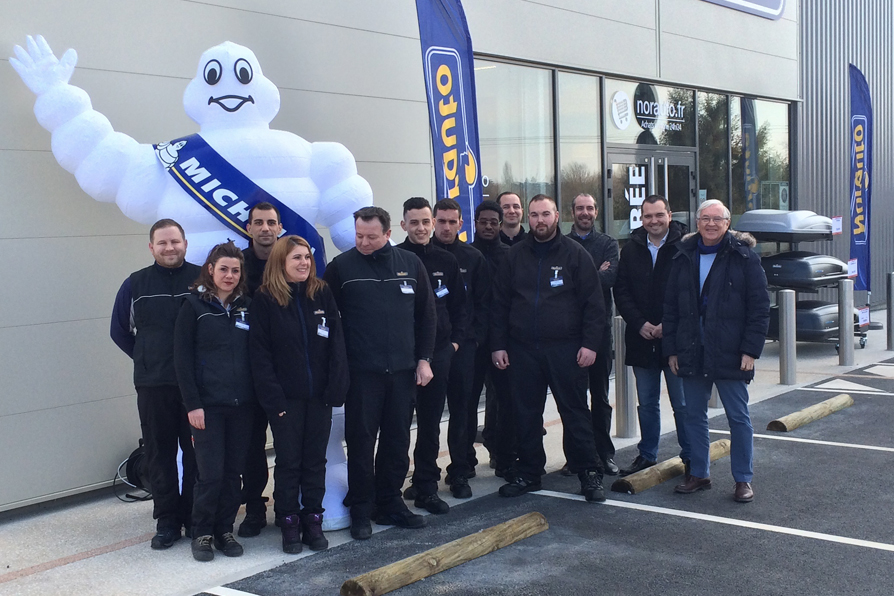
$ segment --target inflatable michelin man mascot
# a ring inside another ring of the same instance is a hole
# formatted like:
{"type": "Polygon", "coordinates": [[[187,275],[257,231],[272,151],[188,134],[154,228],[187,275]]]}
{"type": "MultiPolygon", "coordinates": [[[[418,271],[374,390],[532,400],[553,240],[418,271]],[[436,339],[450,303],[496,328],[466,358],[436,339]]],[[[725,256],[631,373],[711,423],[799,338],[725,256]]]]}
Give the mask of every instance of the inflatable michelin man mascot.
{"type": "MultiPolygon", "coordinates": [[[[312,246],[320,275],[325,267],[325,251],[315,225],[327,226],[334,245],[343,251],[354,245],[353,211],[373,203],[370,185],[358,175],[353,155],[340,143],[310,143],[293,133],[270,129],[269,124],[279,111],[280,97],[277,87],[263,75],[253,51],[228,41],[209,49],[200,58],[196,77],[189,82],[184,94],[185,112],[200,125],[200,133],[156,145],[142,144],[122,133],[114,131],[108,119],[93,109],[87,92],[68,83],[77,62],[77,53],[71,48],[59,60],[42,37],[27,37],[27,50],[17,45],[10,63],[37,98],[34,109],[39,124],[52,133],[52,152],[60,165],[75,176],[82,190],[98,201],[115,202],[126,216],[147,226],[162,218],[173,218],[183,226],[189,241],[187,259],[201,265],[211,247],[232,238],[243,247],[247,246],[245,227],[251,206],[265,200],[280,208],[284,233],[303,235],[312,246]]],[[[324,530],[347,528],[351,520],[342,502],[347,490],[343,408],[333,411],[333,424],[328,451],[324,530]]]]}

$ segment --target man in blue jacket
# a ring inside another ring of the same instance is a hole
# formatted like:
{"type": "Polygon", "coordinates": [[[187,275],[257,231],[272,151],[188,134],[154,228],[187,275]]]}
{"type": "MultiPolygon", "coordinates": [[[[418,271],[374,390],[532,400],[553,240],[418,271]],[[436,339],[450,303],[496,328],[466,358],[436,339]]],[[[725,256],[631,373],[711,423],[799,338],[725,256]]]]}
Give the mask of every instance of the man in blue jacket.
{"type": "Polygon", "coordinates": [[[696,214],[698,232],[684,239],[675,258],[668,284],[662,321],[664,350],[671,371],[682,378],[686,404],[685,427],[691,446],[691,473],[674,491],[687,494],[711,488],[707,407],[713,385],[717,387],[731,430],[731,468],[735,483],[734,499],[739,502],[753,501],[753,431],[748,410],[747,383],[754,378],[754,362],[761,355],[769,323],[769,300],[766,277],[757,254],[752,249],[756,243],[750,235],[730,232],[730,212],[719,200],[708,200],[701,205],[696,214]]]}

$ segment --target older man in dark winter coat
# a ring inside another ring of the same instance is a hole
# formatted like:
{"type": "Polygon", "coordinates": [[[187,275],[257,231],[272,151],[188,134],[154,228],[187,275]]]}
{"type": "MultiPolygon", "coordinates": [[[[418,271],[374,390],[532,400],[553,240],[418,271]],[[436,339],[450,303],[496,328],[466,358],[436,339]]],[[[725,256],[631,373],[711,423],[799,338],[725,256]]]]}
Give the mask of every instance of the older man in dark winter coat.
{"type": "Polygon", "coordinates": [[[625,336],[626,352],[625,364],[633,367],[636,383],[641,439],[637,447],[639,452],[631,465],[621,471],[622,477],[637,472],[656,464],[661,430],[660,398],[661,394],[661,377],[663,372],[676,425],[680,456],[688,466],[690,455],[684,424],[685,401],[681,379],[672,373],[667,365],[667,357],[662,351],[661,344],[663,332],[662,321],[665,295],[673,257],[677,254],[681,240],[689,229],[683,224],[673,220],[667,199],[659,195],[651,195],[644,200],[642,207],[643,226],[633,231],[621,254],[614,294],[618,310],[627,324],[625,336]]]}
{"type": "Polygon", "coordinates": [[[713,385],[717,387],[731,430],[731,470],[736,483],[734,497],[739,502],[753,501],[752,477],[753,431],[749,415],[747,384],[754,378],[754,362],[761,354],[769,322],[769,298],[766,278],[758,255],[752,249],[756,241],[749,235],[730,232],[730,212],[719,200],[708,200],[696,211],[698,233],[684,239],[674,260],[667,288],[663,320],[663,345],[671,371],[682,377],[686,402],[685,430],[691,443],[691,473],[682,484],[675,487],[675,492],[687,494],[710,488],[707,405],[713,385]]]}

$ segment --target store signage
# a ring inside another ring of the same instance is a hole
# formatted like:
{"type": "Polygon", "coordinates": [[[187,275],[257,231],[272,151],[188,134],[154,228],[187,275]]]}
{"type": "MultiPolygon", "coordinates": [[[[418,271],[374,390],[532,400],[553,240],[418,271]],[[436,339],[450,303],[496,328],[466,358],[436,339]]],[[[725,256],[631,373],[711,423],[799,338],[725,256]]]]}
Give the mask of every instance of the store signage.
{"type": "Polygon", "coordinates": [[[703,0],[711,3],[754,15],[773,20],[779,20],[785,8],[785,0],[703,0]]]}
{"type": "Polygon", "coordinates": [[[654,86],[642,83],[637,86],[633,99],[635,116],[640,126],[645,130],[661,131],[662,130],[681,131],[687,115],[686,107],[681,101],[659,100],[659,95],[654,86]]]}
{"type": "Polygon", "coordinates": [[[851,105],[849,152],[851,157],[850,170],[851,189],[850,196],[850,219],[851,235],[850,258],[858,263],[858,272],[853,289],[871,291],[871,259],[870,252],[871,198],[873,115],[870,91],[866,79],[858,68],[851,63],[849,70],[851,105]]]}
{"type": "Polygon", "coordinates": [[[629,126],[631,119],[631,103],[629,97],[625,91],[616,91],[611,99],[611,114],[612,120],[616,127],[621,130],[625,130],[629,126]]]}
{"type": "Polygon", "coordinates": [[[624,191],[625,198],[630,206],[629,220],[630,230],[632,231],[642,226],[642,205],[646,197],[646,168],[643,166],[636,166],[632,165],[628,167],[628,184],[624,191]]]}

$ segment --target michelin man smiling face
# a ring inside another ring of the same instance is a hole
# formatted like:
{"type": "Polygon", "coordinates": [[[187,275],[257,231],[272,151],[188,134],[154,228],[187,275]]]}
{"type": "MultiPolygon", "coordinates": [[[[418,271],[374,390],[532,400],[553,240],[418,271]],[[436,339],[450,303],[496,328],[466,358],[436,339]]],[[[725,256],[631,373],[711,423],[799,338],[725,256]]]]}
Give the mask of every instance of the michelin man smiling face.
{"type": "Polygon", "coordinates": [[[277,87],[263,75],[257,58],[250,49],[231,42],[226,42],[205,51],[200,58],[196,76],[188,85],[184,94],[184,107],[187,114],[204,129],[258,126],[266,128],[278,112],[280,105],[280,96],[277,87]]]}

